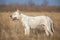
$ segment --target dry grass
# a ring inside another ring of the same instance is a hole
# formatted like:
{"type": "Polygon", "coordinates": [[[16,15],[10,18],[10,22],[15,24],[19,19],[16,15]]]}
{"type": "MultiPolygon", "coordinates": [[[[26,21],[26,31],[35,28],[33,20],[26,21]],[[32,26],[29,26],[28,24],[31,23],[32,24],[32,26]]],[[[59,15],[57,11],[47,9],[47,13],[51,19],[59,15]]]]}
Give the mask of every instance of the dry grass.
{"type": "Polygon", "coordinates": [[[17,21],[12,21],[10,17],[9,17],[12,12],[0,12],[0,40],[60,40],[60,12],[25,12],[26,15],[32,16],[41,15],[45,15],[51,17],[54,23],[54,31],[55,29],[54,36],[52,37],[48,37],[44,34],[46,33],[38,33],[36,34],[31,31],[30,36],[25,36],[24,33],[24,28],[21,24],[20,19],[19,21],[15,20],[17,21]]]}
{"type": "Polygon", "coordinates": [[[44,12],[42,11],[47,12],[60,12],[60,6],[50,6],[46,5],[48,6],[44,6],[32,5],[28,5],[22,4],[24,5],[0,5],[0,12],[6,12],[11,11],[11,12],[16,10],[17,9],[24,11],[28,11],[29,12],[33,11],[34,12],[44,12]]]}

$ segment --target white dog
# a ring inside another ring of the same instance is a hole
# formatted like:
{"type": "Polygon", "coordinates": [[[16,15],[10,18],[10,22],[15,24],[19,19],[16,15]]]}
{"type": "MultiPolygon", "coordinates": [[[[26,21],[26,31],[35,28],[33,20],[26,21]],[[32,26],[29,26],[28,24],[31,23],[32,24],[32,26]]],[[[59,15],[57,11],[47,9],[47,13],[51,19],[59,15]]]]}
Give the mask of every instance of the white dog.
{"type": "MultiPolygon", "coordinates": [[[[45,25],[43,27],[45,31],[47,36],[48,36],[50,35],[48,34],[53,35],[54,30],[53,27],[53,21],[49,18],[51,17],[45,16],[34,16],[36,17],[24,15],[23,13],[19,14],[19,10],[17,10],[17,11],[13,13],[10,17],[14,20],[19,19],[21,19],[21,21],[25,29],[25,35],[29,35],[30,31],[30,27],[32,29],[34,29],[38,27],[38,25],[45,25]]],[[[40,27],[41,27],[42,26],[40,26],[40,27]]]]}

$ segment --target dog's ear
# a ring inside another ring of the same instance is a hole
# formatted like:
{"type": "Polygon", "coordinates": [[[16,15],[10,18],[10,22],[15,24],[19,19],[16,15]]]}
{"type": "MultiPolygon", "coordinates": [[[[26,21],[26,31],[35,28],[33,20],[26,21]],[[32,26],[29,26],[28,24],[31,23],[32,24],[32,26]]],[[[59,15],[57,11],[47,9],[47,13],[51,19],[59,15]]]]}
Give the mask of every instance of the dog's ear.
{"type": "Polygon", "coordinates": [[[17,11],[18,12],[19,12],[18,8],[17,11]]]}

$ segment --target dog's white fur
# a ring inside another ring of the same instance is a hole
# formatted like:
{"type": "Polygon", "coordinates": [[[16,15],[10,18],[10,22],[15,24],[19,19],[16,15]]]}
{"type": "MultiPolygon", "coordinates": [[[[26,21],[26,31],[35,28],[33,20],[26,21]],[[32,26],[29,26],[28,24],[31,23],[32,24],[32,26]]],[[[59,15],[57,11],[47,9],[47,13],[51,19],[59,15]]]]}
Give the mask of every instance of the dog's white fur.
{"type": "MultiPolygon", "coordinates": [[[[29,35],[30,31],[30,28],[34,29],[38,27],[38,25],[42,25],[43,23],[44,26],[43,27],[45,31],[47,36],[49,36],[50,33],[52,36],[54,31],[53,26],[53,22],[50,17],[46,16],[34,16],[36,17],[24,15],[23,13],[19,14],[19,10],[18,10],[12,14],[12,20],[15,16],[17,19],[21,19],[21,21],[25,29],[25,35],[29,35]]],[[[40,27],[41,27],[42,26],[40,26],[40,27]]]]}

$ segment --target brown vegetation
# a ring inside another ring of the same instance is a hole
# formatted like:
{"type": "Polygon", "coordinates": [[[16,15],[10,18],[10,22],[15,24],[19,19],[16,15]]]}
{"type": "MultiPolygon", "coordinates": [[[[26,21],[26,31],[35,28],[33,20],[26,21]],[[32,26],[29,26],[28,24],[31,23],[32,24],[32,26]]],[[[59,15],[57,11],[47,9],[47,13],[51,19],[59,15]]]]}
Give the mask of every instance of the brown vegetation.
{"type": "MultiPolygon", "coordinates": [[[[26,15],[32,16],[45,15],[51,17],[52,21],[53,19],[54,24],[54,28],[55,32],[54,30],[54,36],[52,37],[48,37],[44,34],[46,33],[38,33],[36,34],[33,32],[30,33],[30,36],[25,36],[24,33],[24,28],[22,24],[21,26],[21,21],[19,20],[18,22],[17,20],[13,21],[11,20],[10,15],[13,13],[11,12],[0,12],[0,40],[60,40],[60,12],[25,12],[26,15]]],[[[12,9],[12,8],[11,7],[11,9],[12,9]]]]}
{"type": "Polygon", "coordinates": [[[43,11],[50,12],[60,12],[60,6],[43,6],[31,5],[0,5],[0,12],[5,11],[16,11],[14,10],[18,9],[22,11],[34,11],[39,12],[43,11]]]}

